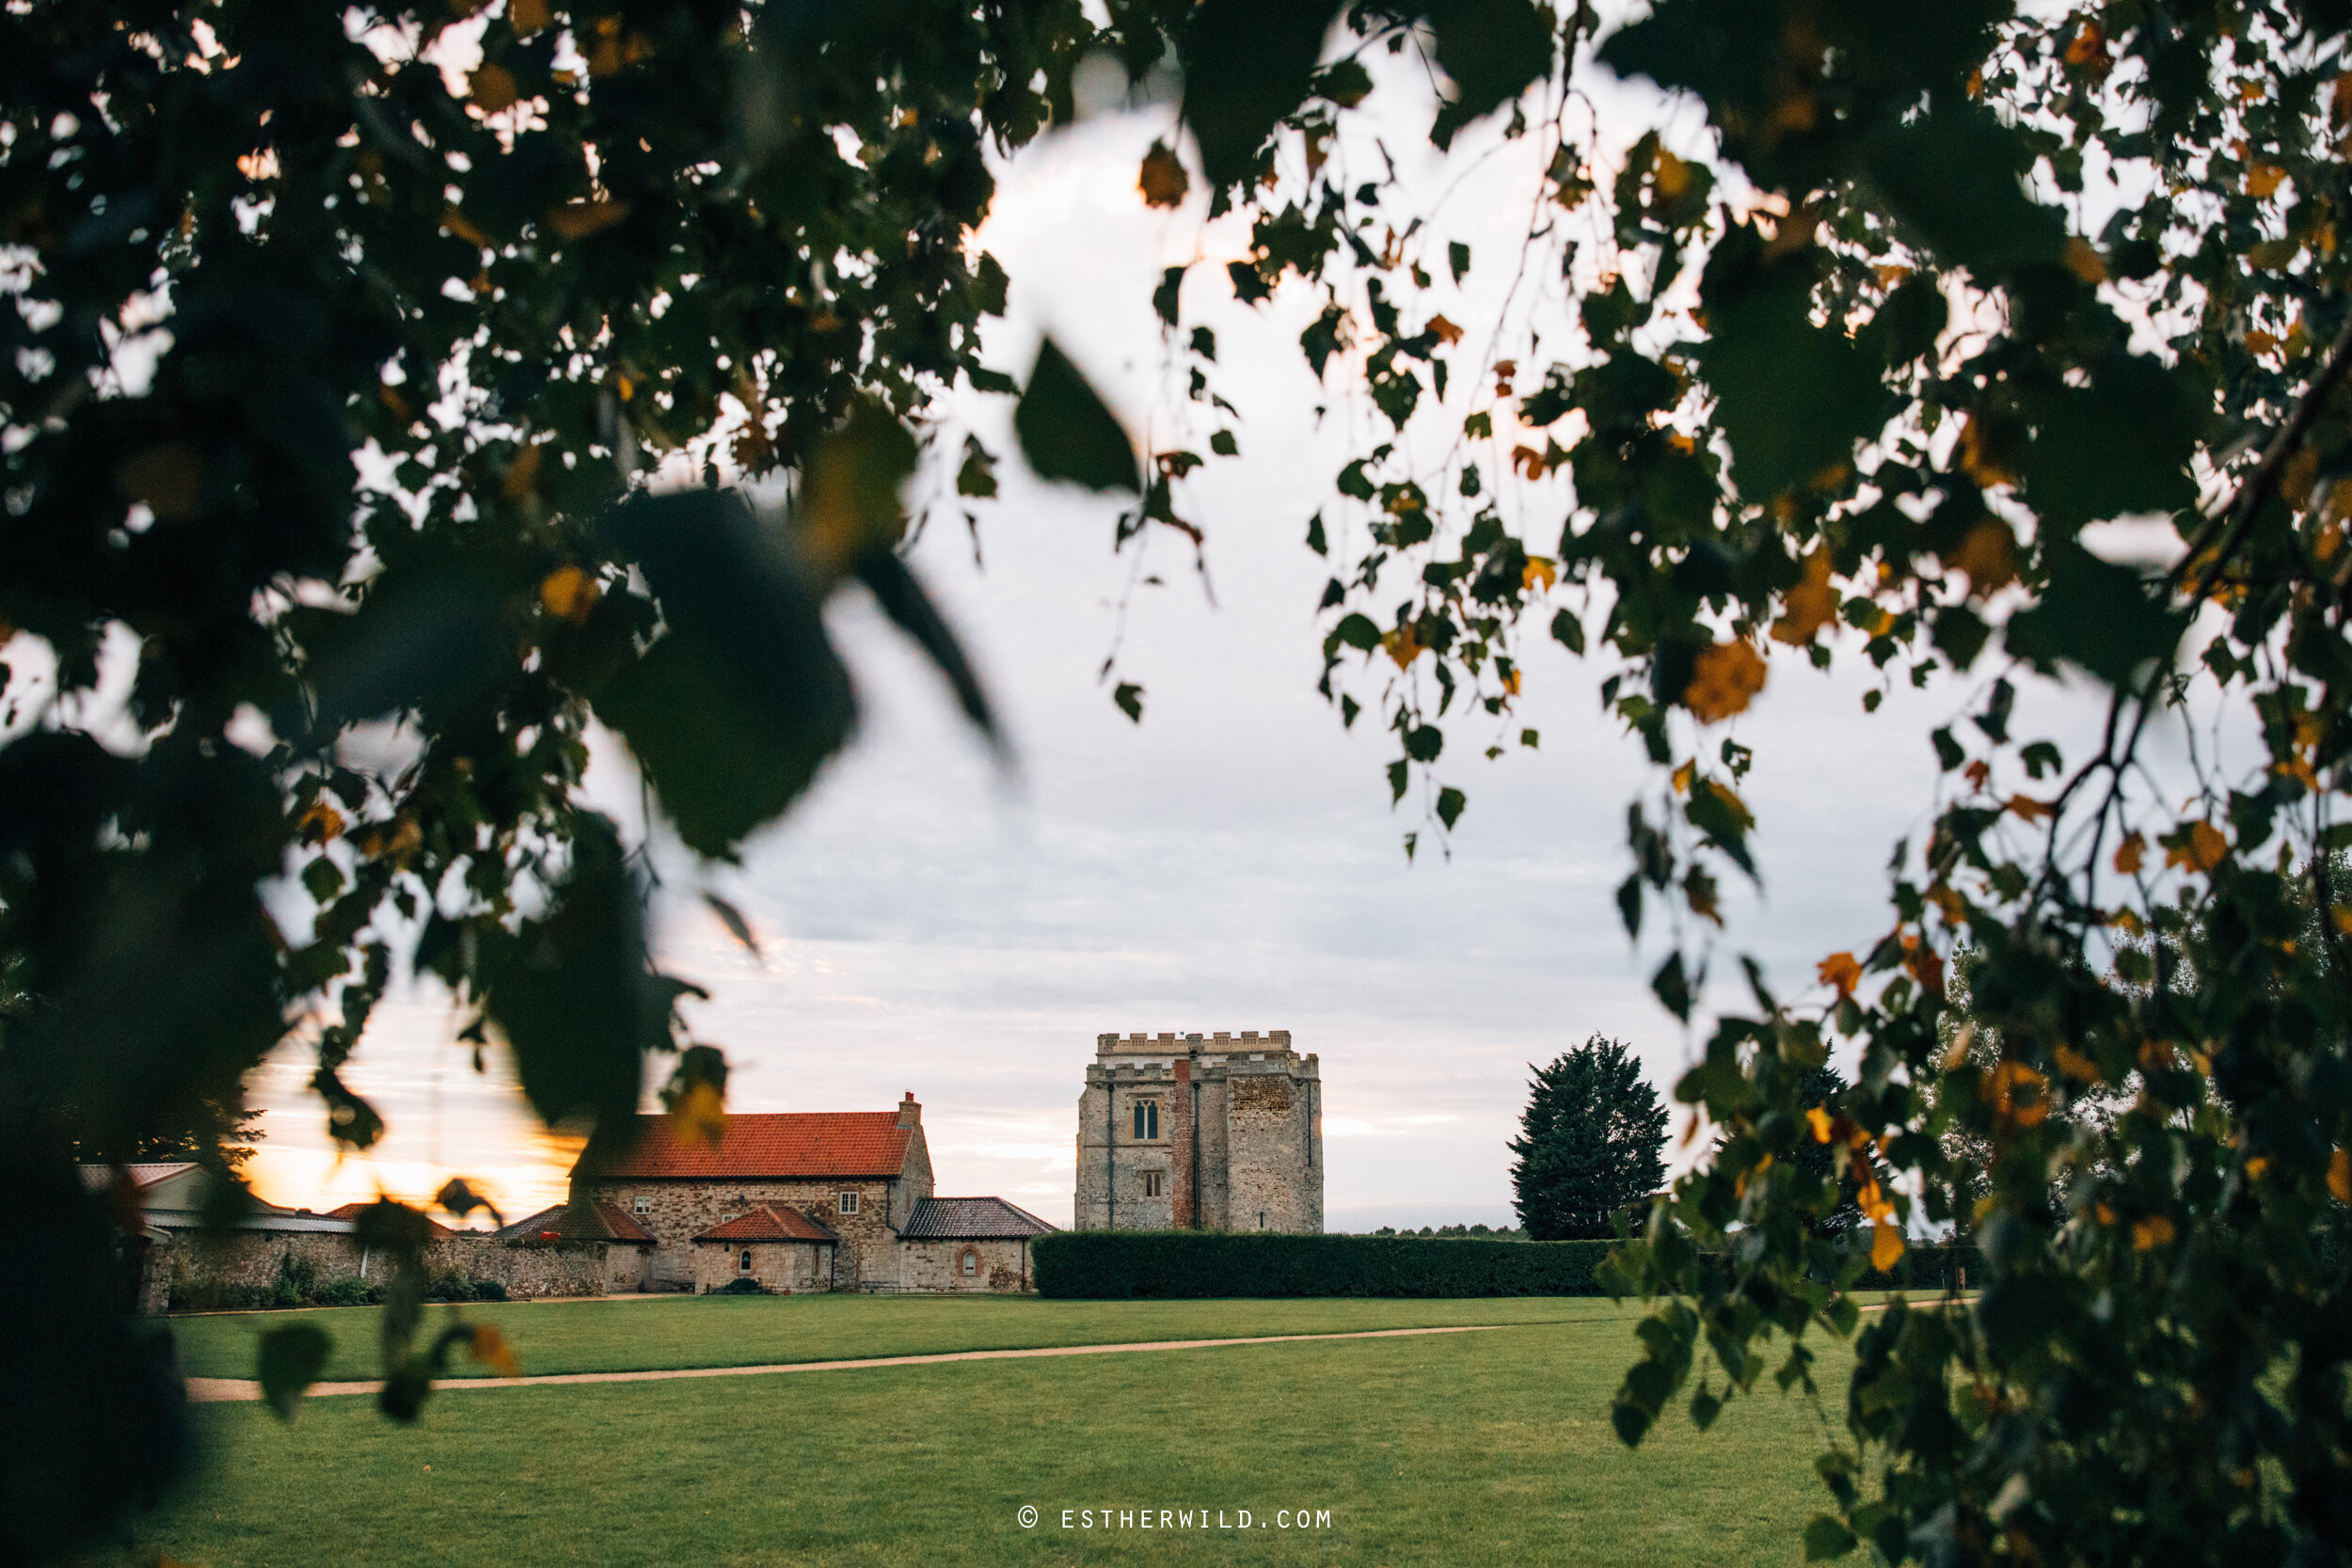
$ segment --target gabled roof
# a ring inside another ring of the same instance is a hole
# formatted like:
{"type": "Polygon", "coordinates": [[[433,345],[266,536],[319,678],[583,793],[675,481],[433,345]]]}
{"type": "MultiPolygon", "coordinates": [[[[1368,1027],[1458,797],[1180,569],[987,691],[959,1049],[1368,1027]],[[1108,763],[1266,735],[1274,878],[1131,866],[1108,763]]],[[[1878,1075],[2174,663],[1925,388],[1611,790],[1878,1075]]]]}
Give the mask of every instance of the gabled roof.
{"type": "Polygon", "coordinates": [[[634,1146],[612,1153],[583,1156],[584,1173],[606,1179],[674,1179],[757,1180],[892,1178],[901,1177],[915,1127],[899,1125],[898,1112],[734,1114],[727,1117],[721,1140],[715,1146],[680,1133],[666,1115],[638,1117],[634,1146]]]}
{"type": "Polygon", "coordinates": [[[727,1221],[693,1238],[697,1242],[734,1243],[779,1242],[837,1242],[838,1234],[798,1210],[784,1206],[761,1205],[739,1216],[727,1221]]]}
{"type": "Polygon", "coordinates": [[[652,1244],[658,1239],[631,1216],[611,1204],[586,1202],[559,1205],[524,1218],[493,1233],[496,1239],[515,1243],[597,1241],[652,1244]]]}
{"type": "Polygon", "coordinates": [[[123,1165],[84,1164],[79,1167],[80,1179],[87,1191],[102,1192],[113,1187],[119,1173],[127,1179],[135,1189],[144,1189],[167,1179],[199,1168],[195,1162],[131,1163],[123,1165]]]}
{"type": "MultiPolygon", "coordinates": [[[[373,1203],[353,1201],[326,1212],[327,1217],[355,1221],[362,1212],[372,1207],[373,1203]]],[[[428,1234],[437,1239],[452,1237],[457,1234],[456,1230],[427,1218],[428,1234]]]]}
{"type": "Polygon", "coordinates": [[[1056,1231],[1057,1227],[997,1196],[926,1197],[917,1202],[899,1232],[902,1239],[999,1239],[1025,1238],[1056,1231]]]}

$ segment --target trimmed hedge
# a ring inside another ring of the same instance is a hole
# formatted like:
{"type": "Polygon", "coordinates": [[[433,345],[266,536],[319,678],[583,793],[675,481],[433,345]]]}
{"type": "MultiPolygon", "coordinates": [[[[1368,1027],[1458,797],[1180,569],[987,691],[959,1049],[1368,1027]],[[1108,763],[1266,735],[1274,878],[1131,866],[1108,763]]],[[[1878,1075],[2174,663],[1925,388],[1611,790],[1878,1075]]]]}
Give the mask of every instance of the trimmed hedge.
{"type": "Polygon", "coordinates": [[[1614,1242],[1535,1242],[1258,1233],[1081,1231],[1043,1235],[1032,1242],[1033,1279],[1041,1296],[1076,1299],[1353,1296],[1361,1297],[1461,1297],[1605,1294],[1594,1276],[1614,1242]]]}
{"type": "MultiPolygon", "coordinates": [[[[1932,1243],[1910,1246],[1892,1271],[1867,1270],[1851,1288],[1857,1291],[1945,1291],[1958,1289],[1963,1270],[1972,1289],[1980,1288],[1990,1276],[1979,1250],[1972,1244],[1932,1243]]],[[[1862,1243],[1867,1245],[1867,1230],[1862,1243]]]]}

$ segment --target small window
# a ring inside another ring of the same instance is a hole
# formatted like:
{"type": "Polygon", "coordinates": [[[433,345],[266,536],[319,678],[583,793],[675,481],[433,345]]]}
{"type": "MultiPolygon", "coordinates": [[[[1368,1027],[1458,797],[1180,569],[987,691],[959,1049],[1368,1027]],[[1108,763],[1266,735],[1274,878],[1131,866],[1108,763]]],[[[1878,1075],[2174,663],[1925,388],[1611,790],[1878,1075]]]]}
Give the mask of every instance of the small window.
{"type": "Polygon", "coordinates": [[[1134,1136],[1136,1141],[1155,1140],[1158,1135],[1158,1109],[1155,1101],[1139,1101],[1133,1106],[1134,1127],[1134,1136]]]}
{"type": "Polygon", "coordinates": [[[968,1249],[962,1253],[960,1260],[961,1272],[964,1276],[977,1276],[977,1259],[976,1251],[968,1249]]]}
{"type": "Polygon", "coordinates": [[[753,1268],[753,1251],[747,1247],[741,1250],[739,1260],[739,1270],[748,1274],[753,1268]]]}
{"type": "Polygon", "coordinates": [[[1144,1172],[1144,1196],[1148,1197],[1157,1197],[1165,1195],[1165,1172],[1144,1172]]]}
{"type": "Polygon", "coordinates": [[[652,1206],[649,1195],[637,1195],[633,1200],[633,1213],[642,1218],[650,1214],[652,1206]]]}
{"type": "Polygon", "coordinates": [[[841,1192],[838,1197],[838,1212],[844,1215],[855,1215],[859,1213],[859,1206],[860,1195],[855,1192],[841,1192]]]}

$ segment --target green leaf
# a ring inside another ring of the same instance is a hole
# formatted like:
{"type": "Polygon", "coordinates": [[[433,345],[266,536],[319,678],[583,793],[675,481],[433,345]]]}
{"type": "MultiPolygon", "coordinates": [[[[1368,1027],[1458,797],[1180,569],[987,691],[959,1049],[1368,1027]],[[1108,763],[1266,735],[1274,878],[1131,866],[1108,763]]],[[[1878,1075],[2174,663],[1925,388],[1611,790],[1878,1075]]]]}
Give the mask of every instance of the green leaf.
{"type": "Polygon", "coordinates": [[[1677,952],[1670,957],[1652,976],[1651,988],[1661,1003],[1682,1022],[1689,1022],[1692,1003],[1692,998],[1681,955],[1677,952]]]}
{"type": "Polygon", "coordinates": [[[1140,468],[1129,436],[1080,372],[1049,338],[1041,342],[1037,360],[1015,414],[1015,430],[1030,467],[1043,479],[1074,483],[1095,490],[1123,489],[1140,494],[1140,468]]]}
{"type": "Polygon", "coordinates": [[[1878,362],[1834,326],[1815,326],[1810,318],[1815,268],[1804,255],[1770,261],[1753,230],[1742,227],[1726,236],[1708,263],[1703,292],[1711,338],[1698,352],[1700,365],[1718,400],[1717,420],[1733,451],[1732,470],[1741,497],[1757,504],[1821,479],[1851,460],[1854,444],[1878,433],[1892,408],[1892,397],[1881,384],[1878,362]]]}
{"type": "Polygon", "coordinates": [[[1989,109],[1964,102],[1938,103],[1934,109],[1880,130],[1865,148],[1864,164],[1887,206],[1945,259],[1981,273],[1996,273],[2026,262],[2057,261],[2066,237],[2060,214],[2033,201],[2022,182],[2034,158],[2020,135],[1989,109]]]}
{"type": "Polygon", "coordinates": [[[1436,53],[1454,89],[1431,132],[1431,141],[1442,151],[1459,129],[1518,97],[1551,69],[1553,55],[1553,13],[1526,0],[1425,0],[1424,11],[1437,36],[1436,53]]]}
{"type": "Polygon", "coordinates": [[[1966,760],[1965,752],[1953,736],[1948,727],[1939,727],[1931,733],[1931,738],[1937,754],[1941,770],[1947,772],[1959,768],[1966,760]]]}
{"type": "Polygon", "coordinates": [[[1143,687],[1134,683],[1120,683],[1116,688],[1113,694],[1115,705],[1135,722],[1139,724],[1142,717],[1143,687]]]}
{"type": "Polygon", "coordinates": [[[296,1323],[265,1330],[259,1341],[258,1377],[264,1403],[282,1421],[291,1421],[300,1397],[321,1375],[332,1353],[332,1338],[317,1325],[296,1323]]]}
{"type": "Polygon", "coordinates": [[[1231,430],[1219,430],[1212,434],[1210,444],[1211,451],[1217,455],[1230,457],[1238,455],[1237,440],[1231,430]]]}
{"type": "Polygon", "coordinates": [[[1448,786],[1440,789],[1437,803],[1437,813],[1443,826],[1449,831],[1454,828],[1466,805],[1466,795],[1457,788],[1448,786]]]}
{"type": "Polygon", "coordinates": [[[1454,281],[1458,284],[1470,269],[1471,261],[1471,250],[1469,245],[1459,242],[1450,242],[1448,247],[1448,260],[1450,271],[1454,281]]]}
{"type": "Polygon", "coordinates": [[[813,595],[739,497],[728,492],[696,490],[634,499],[616,510],[608,526],[617,544],[636,558],[660,601],[667,629],[652,648],[592,694],[596,714],[627,739],[681,838],[701,855],[732,860],[743,836],[779,816],[849,736],[853,707],[847,673],[834,655],[813,595]]]}
{"type": "Polygon", "coordinates": [[[1369,652],[1380,645],[1381,634],[1375,623],[1360,612],[1351,612],[1335,626],[1330,636],[1337,642],[1362,651],[1369,652]]]}
{"type": "Polygon", "coordinates": [[[1581,656],[1585,652],[1585,641],[1581,620],[1573,611],[1564,608],[1556,611],[1550,624],[1550,636],[1573,654],[1581,656]]]}
{"type": "Polygon", "coordinates": [[[634,1128],[644,1054],[668,1045],[670,992],[650,974],[643,927],[643,890],[629,872],[617,834],[605,818],[587,815],[570,846],[570,874],[550,892],[551,907],[544,915],[524,922],[497,956],[484,1006],[513,1051],[522,1089],[535,1112],[550,1126],[585,1121],[612,1136],[634,1128]]]}
{"type": "Polygon", "coordinates": [[[923,649],[947,679],[966,718],[993,741],[1002,744],[1002,736],[994,723],[992,709],[978,680],[958,641],[902,559],[892,550],[872,550],[859,565],[856,574],[890,619],[923,649]]]}
{"type": "Polygon", "coordinates": [[[2122,684],[2150,660],[2166,659],[2174,652],[2189,616],[2166,605],[2132,568],[2103,562],[2072,541],[2058,541],[2046,547],[2049,582],[2038,603],[2011,616],[2004,637],[2010,653],[2045,670],[2061,660],[2075,664],[2111,685],[2122,684]]]}
{"type": "Polygon", "coordinates": [[[1203,172],[1213,189],[1220,192],[1250,178],[1260,150],[1280,121],[1308,97],[1327,33],[1340,8],[1335,0],[1298,0],[1269,6],[1255,0],[1207,0],[1193,9],[1178,44],[1184,83],[1183,116],[1200,149],[1203,172]]]}
{"type": "Polygon", "coordinates": [[[2148,356],[2118,353],[2100,362],[2088,388],[2059,387],[2026,405],[2036,433],[2020,464],[2025,496],[2047,524],[2070,533],[2083,525],[2137,512],[2176,512],[2195,502],[2196,489],[2187,468],[2196,446],[2196,415],[2190,401],[2169,370],[2148,356]]]}
{"type": "Polygon", "coordinates": [[[1151,298],[1155,311],[1166,325],[1173,329],[1178,324],[1181,288],[1188,267],[1180,265],[1167,267],[1151,298]]]}
{"type": "Polygon", "coordinates": [[[1817,1514],[1807,1524],[1804,1532],[1806,1562],[1840,1558],[1851,1552],[1858,1544],[1854,1535],[1841,1520],[1827,1514],[1817,1514]]]}

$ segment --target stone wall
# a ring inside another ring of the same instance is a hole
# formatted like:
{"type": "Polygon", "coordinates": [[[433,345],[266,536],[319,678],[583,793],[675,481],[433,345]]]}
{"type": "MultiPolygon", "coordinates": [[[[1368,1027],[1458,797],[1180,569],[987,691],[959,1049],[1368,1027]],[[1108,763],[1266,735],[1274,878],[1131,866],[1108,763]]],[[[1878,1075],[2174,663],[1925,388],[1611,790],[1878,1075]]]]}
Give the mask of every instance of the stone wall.
{"type": "Polygon", "coordinates": [[[899,1249],[900,1285],[907,1290],[945,1291],[1017,1291],[1030,1289],[1026,1242],[1011,1239],[966,1241],[922,1240],[902,1243],[899,1249]],[[972,1255],[976,1268],[970,1275],[962,1272],[962,1261],[966,1254],[972,1255]]]}
{"type": "Polygon", "coordinates": [[[629,1214],[658,1238],[652,1266],[658,1288],[698,1288],[697,1246],[691,1239],[762,1204],[801,1210],[842,1236],[838,1264],[841,1289],[849,1289],[861,1280],[894,1278],[891,1252],[896,1237],[892,1215],[901,1222],[915,1200],[930,1195],[929,1164],[919,1131],[910,1149],[907,1180],[853,1179],[821,1181],[731,1180],[621,1178],[582,1180],[583,1194],[629,1214]],[[857,1194],[857,1214],[842,1214],[839,1197],[845,1193],[857,1194]]]}
{"type": "MultiPolygon", "coordinates": [[[[255,1289],[276,1284],[289,1259],[308,1262],[319,1283],[353,1277],[373,1285],[388,1283],[389,1261],[381,1251],[371,1253],[348,1234],[242,1230],[229,1232],[157,1231],[149,1246],[140,1300],[151,1312],[224,1288],[255,1289]]],[[[641,1289],[646,1273],[643,1247],[595,1243],[509,1244],[483,1236],[462,1235],[430,1242],[422,1257],[430,1279],[453,1274],[470,1280],[496,1281],[513,1300],[557,1296],[594,1296],[641,1289]]]]}
{"type": "Polygon", "coordinates": [[[1320,1233],[1323,1219],[1320,1082],[1317,1057],[1292,1053],[1287,1031],[1265,1035],[1102,1036],[1079,1104],[1073,1209],[1078,1228],[1259,1230],[1320,1233]],[[1134,1107],[1140,1102],[1158,1106],[1159,1136],[1138,1140],[1134,1135],[1134,1107]]]}
{"type": "Polygon", "coordinates": [[[831,1256],[834,1249],[826,1243],[800,1242],[772,1242],[741,1243],[701,1243],[694,1246],[694,1288],[699,1293],[716,1291],[739,1278],[751,1278],[769,1291],[788,1293],[821,1293],[832,1290],[831,1256]],[[748,1273],[741,1268],[741,1255],[747,1250],[752,1256],[752,1268],[748,1273]]]}

